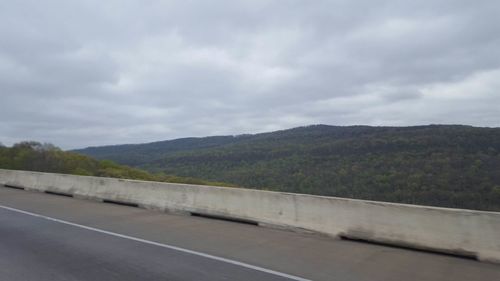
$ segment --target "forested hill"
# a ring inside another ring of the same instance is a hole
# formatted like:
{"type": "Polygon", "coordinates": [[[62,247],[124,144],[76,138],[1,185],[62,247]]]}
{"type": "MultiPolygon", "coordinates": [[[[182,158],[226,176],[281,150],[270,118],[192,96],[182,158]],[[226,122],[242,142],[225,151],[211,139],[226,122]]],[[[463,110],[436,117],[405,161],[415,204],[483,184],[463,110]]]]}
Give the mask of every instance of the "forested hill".
{"type": "Polygon", "coordinates": [[[136,166],[149,163],[155,160],[161,159],[162,157],[176,152],[197,150],[198,149],[211,148],[233,143],[240,139],[240,137],[226,136],[213,136],[215,137],[193,138],[184,138],[172,140],[155,142],[144,144],[132,144],[118,145],[95,147],[91,147],[83,149],[73,150],[75,152],[91,156],[100,159],[109,159],[127,165],[136,166]]]}
{"type": "Polygon", "coordinates": [[[180,139],[147,144],[112,146],[82,149],[77,151],[102,159],[108,159],[153,171],[161,171],[165,173],[233,183],[244,187],[395,202],[500,211],[500,128],[481,128],[466,126],[436,125],[408,127],[331,126],[316,125],[268,133],[251,135],[180,139]]]}
{"type": "Polygon", "coordinates": [[[103,160],[99,161],[87,156],[70,152],[66,152],[50,144],[43,144],[31,141],[17,143],[11,147],[6,147],[0,144],[0,169],[4,169],[23,170],[45,172],[92,176],[122,178],[140,180],[168,182],[200,184],[209,185],[227,185],[219,182],[211,182],[197,179],[167,175],[163,173],[157,173],[153,174],[139,169],[117,164],[109,160],[103,160]]]}

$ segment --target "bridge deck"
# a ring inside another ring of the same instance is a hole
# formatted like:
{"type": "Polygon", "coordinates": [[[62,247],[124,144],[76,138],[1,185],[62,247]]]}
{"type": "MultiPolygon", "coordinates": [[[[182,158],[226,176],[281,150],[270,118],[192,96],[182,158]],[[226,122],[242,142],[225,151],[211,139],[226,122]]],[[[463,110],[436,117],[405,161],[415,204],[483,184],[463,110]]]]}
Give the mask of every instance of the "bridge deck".
{"type": "Polygon", "coordinates": [[[481,280],[500,280],[500,266],[448,256],[334,239],[313,234],[299,233],[203,218],[168,214],[142,209],[6,188],[0,188],[0,274],[6,280],[158,280],[160,276],[164,280],[290,280],[303,278],[314,280],[481,280]],[[21,211],[43,215],[39,217],[21,211]],[[48,220],[52,218],[62,221],[48,220]]]}

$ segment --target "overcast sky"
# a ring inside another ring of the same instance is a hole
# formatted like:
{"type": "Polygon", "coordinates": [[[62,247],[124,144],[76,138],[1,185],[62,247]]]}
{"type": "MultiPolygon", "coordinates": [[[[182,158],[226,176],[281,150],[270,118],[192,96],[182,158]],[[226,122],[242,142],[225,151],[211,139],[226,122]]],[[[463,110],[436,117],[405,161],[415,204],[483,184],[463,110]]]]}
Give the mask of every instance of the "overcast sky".
{"type": "Polygon", "coordinates": [[[352,125],[411,125],[437,123],[499,127],[500,123],[500,1],[496,0],[343,1],[284,1],[202,1],[107,0],[103,1],[0,0],[0,142],[9,145],[22,139],[50,142],[66,149],[95,145],[146,142],[180,137],[263,132],[311,124],[352,125]]]}

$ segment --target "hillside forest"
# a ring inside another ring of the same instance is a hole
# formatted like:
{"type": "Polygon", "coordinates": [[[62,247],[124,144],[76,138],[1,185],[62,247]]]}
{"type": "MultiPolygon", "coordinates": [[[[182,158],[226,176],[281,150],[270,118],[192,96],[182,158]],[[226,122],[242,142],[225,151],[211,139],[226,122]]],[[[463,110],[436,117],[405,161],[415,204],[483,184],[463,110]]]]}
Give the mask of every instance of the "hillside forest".
{"type": "Polygon", "coordinates": [[[252,135],[222,136],[199,138],[188,138],[142,144],[92,147],[76,151],[100,159],[108,159],[150,171],[186,177],[200,178],[204,180],[225,182],[248,188],[384,201],[447,207],[500,211],[500,128],[484,128],[456,125],[437,125],[405,127],[336,126],[314,125],[286,130],[252,135]]]}

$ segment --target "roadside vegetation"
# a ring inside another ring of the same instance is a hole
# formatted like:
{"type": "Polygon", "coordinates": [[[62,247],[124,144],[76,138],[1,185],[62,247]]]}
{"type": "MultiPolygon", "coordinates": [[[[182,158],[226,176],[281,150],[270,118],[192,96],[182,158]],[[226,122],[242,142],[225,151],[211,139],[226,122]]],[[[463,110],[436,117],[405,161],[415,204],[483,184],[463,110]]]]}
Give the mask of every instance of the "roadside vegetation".
{"type": "Polygon", "coordinates": [[[202,180],[190,177],[182,177],[164,174],[165,173],[152,173],[139,169],[117,164],[110,160],[97,160],[87,156],[72,152],[66,152],[51,144],[44,144],[32,141],[16,143],[11,147],[6,147],[0,144],[0,168],[5,169],[34,171],[89,176],[108,177],[139,180],[179,183],[209,185],[228,186],[235,186],[224,183],[202,180]]]}

